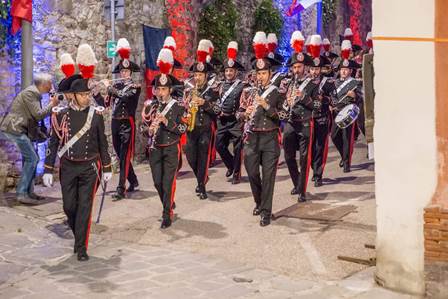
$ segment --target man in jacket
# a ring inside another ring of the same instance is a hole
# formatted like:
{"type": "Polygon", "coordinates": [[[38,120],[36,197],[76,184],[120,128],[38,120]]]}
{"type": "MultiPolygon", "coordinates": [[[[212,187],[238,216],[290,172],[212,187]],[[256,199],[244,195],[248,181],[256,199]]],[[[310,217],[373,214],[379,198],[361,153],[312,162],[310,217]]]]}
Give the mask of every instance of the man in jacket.
{"type": "Polygon", "coordinates": [[[51,109],[58,104],[57,96],[50,96],[50,102],[46,107],[42,108],[41,103],[42,95],[48,93],[52,88],[52,77],[48,74],[35,74],[34,79],[34,84],[26,88],[19,93],[13,101],[11,108],[0,122],[0,130],[7,139],[15,143],[21,152],[23,165],[22,167],[21,176],[16,189],[18,201],[25,204],[37,204],[44,198],[34,193],[34,180],[39,157],[35,150],[32,142],[33,138],[31,128],[38,126],[38,122],[42,120],[51,114],[51,109]]]}

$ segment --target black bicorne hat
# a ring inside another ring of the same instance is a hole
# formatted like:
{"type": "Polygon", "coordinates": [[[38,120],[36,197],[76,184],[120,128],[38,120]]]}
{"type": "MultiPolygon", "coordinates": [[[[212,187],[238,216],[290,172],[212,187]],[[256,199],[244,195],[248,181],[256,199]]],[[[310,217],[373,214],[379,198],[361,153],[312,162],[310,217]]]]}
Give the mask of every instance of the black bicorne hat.
{"type": "Polygon", "coordinates": [[[82,77],[80,74],[76,74],[69,77],[62,79],[58,85],[58,87],[57,91],[60,93],[64,93],[69,92],[72,82],[78,79],[82,79],[82,77]]]}
{"type": "Polygon", "coordinates": [[[72,82],[72,83],[69,90],[65,92],[72,93],[76,93],[89,92],[90,90],[89,85],[88,83],[89,79],[77,79],[72,82]]]}
{"type": "Polygon", "coordinates": [[[121,70],[126,69],[130,70],[132,72],[140,72],[140,68],[137,64],[133,62],[128,59],[122,59],[115,67],[112,73],[120,73],[121,70]]]}

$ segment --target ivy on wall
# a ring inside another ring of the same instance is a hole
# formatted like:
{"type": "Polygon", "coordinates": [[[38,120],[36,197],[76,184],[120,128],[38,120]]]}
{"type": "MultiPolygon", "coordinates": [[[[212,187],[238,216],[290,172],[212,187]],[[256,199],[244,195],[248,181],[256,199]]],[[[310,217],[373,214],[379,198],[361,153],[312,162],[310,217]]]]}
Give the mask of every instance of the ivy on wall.
{"type": "Polygon", "coordinates": [[[272,0],[263,0],[260,4],[255,11],[255,23],[253,29],[254,33],[258,31],[263,31],[267,33],[275,33],[278,37],[282,29],[283,21],[281,15],[277,8],[274,7],[272,0]]]}
{"type": "Polygon", "coordinates": [[[219,1],[215,1],[203,9],[200,15],[199,24],[199,31],[198,35],[199,39],[208,39],[212,41],[214,46],[214,56],[219,57],[226,57],[227,46],[229,42],[236,39],[236,24],[238,16],[236,8],[232,0],[221,0],[219,1]]]}
{"type": "Polygon", "coordinates": [[[12,19],[9,13],[10,8],[11,4],[11,0],[0,0],[0,49],[5,49],[5,47],[10,41],[11,37],[9,31],[9,29],[11,25],[12,19]]]}
{"type": "Polygon", "coordinates": [[[336,17],[336,0],[323,0],[322,3],[322,18],[324,25],[327,25],[331,23],[336,17]]]}

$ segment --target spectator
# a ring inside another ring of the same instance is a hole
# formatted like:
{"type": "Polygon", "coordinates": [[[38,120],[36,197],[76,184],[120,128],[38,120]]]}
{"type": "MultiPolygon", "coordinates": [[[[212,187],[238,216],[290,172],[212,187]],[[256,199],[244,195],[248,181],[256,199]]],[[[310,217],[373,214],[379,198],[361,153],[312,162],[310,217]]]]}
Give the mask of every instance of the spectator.
{"type": "Polygon", "coordinates": [[[22,156],[22,170],[20,180],[16,189],[18,201],[25,204],[37,204],[45,198],[34,194],[34,180],[39,157],[33,145],[32,141],[34,138],[32,128],[38,127],[38,122],[51,114],[51,108],[58,105],[57,96],[50,96],[50,102],[46,107],[42,108],[41,101],[43,94],[49,93],[52,88],[52,77],[48,74],[36,74],[34,77],[34,84],[21,91],[15,98],[10,109],[9,113],[7,112],[0,124],[0,134],[16,144],[20,151],[22,156]]]}

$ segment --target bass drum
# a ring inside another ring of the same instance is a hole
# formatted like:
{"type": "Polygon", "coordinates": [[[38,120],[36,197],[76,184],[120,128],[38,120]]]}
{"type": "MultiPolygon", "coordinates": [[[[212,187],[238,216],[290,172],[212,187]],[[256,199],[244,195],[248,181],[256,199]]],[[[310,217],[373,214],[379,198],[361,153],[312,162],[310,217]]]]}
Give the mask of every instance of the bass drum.
{"type": "Polygon", "coordinates": [[[346,106],[336,115],[335,122],[339,128],[344,129],[348,127],[355,122],[359,115],[360,111],[360,110],[358,106],[354,104],[350,104],[346,106]]]}

